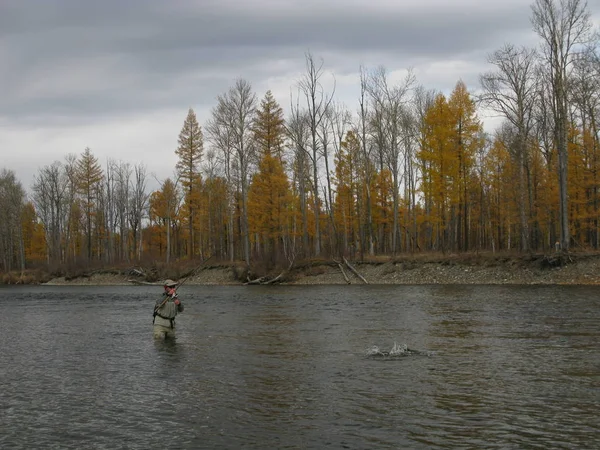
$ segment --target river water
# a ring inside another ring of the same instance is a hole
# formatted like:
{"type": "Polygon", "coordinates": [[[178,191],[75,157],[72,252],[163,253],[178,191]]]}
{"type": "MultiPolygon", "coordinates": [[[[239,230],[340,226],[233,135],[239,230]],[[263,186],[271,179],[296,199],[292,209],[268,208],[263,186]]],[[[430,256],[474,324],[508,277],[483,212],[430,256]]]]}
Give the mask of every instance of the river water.
{"type": "Polygon", "coordinates": [[[0,449],[197,449],[278,448],[421,449],[500,449],[600,448],[600,287],[568,286],[280,286],[213,287],[185,285],[179,291],[186,310],[177,319],[178,338],[174,343],[154,341],[151,334],[152,307],[161,288],[130,286],[49,286],[0,288],[2,339],[0,358],[0,449]],[[387,355],[394,348],[415,350],[387,355]]]}

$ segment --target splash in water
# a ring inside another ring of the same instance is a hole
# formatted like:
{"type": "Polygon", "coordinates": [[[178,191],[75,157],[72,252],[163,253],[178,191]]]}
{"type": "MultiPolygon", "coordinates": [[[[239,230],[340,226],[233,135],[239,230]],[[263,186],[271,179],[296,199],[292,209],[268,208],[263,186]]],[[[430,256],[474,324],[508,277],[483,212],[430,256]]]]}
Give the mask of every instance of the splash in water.
{"type": "Polygon", "coordinates": [[[401,357],[405,356],[416,355],[431,356],[433,353],[408,348],[407,344],[398,345],[395,341],[392,349],[388,351],[382,350],[376,345],[367,350],[366,355],[370,357],[401,357]]]}

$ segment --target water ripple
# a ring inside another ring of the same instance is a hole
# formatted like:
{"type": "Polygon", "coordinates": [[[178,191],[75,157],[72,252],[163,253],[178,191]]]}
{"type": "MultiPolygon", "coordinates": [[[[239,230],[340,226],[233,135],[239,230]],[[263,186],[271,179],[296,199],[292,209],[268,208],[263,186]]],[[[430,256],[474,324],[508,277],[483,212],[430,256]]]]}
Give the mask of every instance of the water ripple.
{"type": "Polygon", "coordinates": [[[261,289],[186,286],[181,293],[187,308],[178,319],[178,342],[155,342],[151,337],[151,307],[156,293],[147,287],[31,287],[0,289],[0,303],[7,337],[0,353],[0,379],[2,383],[0,447],[15,449],[46,448],[74,449],[253,448],[442,448],[600,448],[598,413],[600,405],[600,309],[598,289],[571,287],[474,287],[448,288],[420,286],[276,287],[261,289]]]}

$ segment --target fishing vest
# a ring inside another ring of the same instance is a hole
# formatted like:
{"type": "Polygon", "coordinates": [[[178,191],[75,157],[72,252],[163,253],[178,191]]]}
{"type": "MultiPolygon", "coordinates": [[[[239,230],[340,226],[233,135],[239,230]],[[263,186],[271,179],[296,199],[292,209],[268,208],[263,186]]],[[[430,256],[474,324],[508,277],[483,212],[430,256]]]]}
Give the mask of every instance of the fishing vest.
{"type": "MultiPolygon", "coordinates": [[[[164,295],[157,303],[154,310],[153,317],[153,325],[156,321],[156,317],[169,321],[170,327],[172,330],[175,325],[175,318],[180,308],[179,306],[173,303],[172,299],[168,299],[161,307],[160,305],[166,300],[164,295]]],[[[159,325],[163,325],[160,322],[159,325]]]]}

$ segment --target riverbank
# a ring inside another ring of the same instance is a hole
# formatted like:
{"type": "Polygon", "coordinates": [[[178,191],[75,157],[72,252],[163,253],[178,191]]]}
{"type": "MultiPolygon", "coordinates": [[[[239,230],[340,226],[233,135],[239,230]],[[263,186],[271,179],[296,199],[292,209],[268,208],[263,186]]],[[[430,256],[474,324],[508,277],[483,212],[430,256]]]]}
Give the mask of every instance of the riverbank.
{"type": "MultiPolygon", "coordinates": [[[[282,274],[276,283],[290,285],[381,284],[567,284],[600,285],[600,253],[573,253],[565,256],[524,255],[520,256],[486,255],[480,254],[435,256],[431,255],[422,255],[382,259],[365,262],[349,262],[349,265],[332,261],[311,261],[300,264],[288,272],[282,274]]],[[[139,277],[113,271],[104,273],[97,271],[89,275],[67,278],[61,277],[54,278],[43,284],[50,285],[111,285],[160,284],[160,280],[153,282],[147,282],[139,277]]],[[[247,283],[247,278],[241,280],[239,267],[234,265],[221,265],[215,264],[200,270],[185,282],[189,285],[242,285],[247,283]]],[[[273,279],[276,275],[264,277],[263,285],[273,279]]]]}

